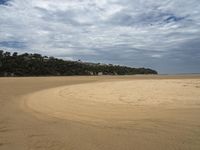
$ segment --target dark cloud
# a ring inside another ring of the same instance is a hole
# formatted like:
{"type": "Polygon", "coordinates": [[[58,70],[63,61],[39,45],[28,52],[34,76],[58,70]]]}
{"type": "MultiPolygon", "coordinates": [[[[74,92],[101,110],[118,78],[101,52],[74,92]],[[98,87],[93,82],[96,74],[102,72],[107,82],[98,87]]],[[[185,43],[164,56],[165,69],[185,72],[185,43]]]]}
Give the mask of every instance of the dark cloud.
{"type": "Polygon", "coordinates": [[[9,3],[7,2],[11,0],[9,0],[0,0],[0,5],[7,5],[9,3]]]}
{"type": "Polygon", "coordinates": [[[26,44],[24,42],[12,41],[0,41],[0,47],[4,47],[11,48],[16,49],[14,48],[18,49],[22,49],[26,48],[26,44]]]}
{"type": "Polygon", "coordinates": [[[115,14],[110,18],[108,20],[110,24],[113,24],[121,26],[137,26],[141,27],[142,26],[157,25],[161,25],[171,23],[176,23],[185,19],[187,18],[184,16],[176,16],[175,14],[168,12],[162,12],[158,10],[157,11],[153,10],[149,12],[142,12],[138,14],[130,14],[132,13],[125,11],[127,10],[123,10],[115,14]]]}

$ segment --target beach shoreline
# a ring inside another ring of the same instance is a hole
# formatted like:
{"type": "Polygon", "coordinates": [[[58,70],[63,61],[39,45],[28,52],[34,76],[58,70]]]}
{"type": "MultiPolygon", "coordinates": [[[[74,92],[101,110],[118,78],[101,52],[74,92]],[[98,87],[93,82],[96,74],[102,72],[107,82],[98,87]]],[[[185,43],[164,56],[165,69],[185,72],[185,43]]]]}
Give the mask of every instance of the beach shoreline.
{"type": "Polygon", "coordinates": [[[200,148],[200,127],[199,116],[200,110],[198,89],[200,84],[200,76],[169,76],[149,75],[147,76],[123,76],[61,77],[49,77],[7,78],[0,78],[0,138],[0,150],[14,149],[18,150],[39,149],[46,149],[50,150],[59,149],[79,149],[83,150],[94,149],[107,149],[111,150],[124,149],[164,149],[191,149],[196,150],[200,148]],[[160,99],[166,99],[164,104],[160,101],[160,99]],[[160,98],[156,96],[156,93],[160,98]]]}

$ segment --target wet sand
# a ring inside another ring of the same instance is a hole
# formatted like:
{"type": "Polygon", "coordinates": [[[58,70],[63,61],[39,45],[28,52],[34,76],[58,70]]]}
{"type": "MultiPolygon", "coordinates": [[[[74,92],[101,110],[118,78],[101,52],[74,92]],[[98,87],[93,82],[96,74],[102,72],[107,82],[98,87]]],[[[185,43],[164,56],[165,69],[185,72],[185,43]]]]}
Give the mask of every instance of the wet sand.
{"type": "Polygon", "coordinates": [[[114,77],[110,76],[104,77],[57,77],[35,78],[0,78],[0,150],[8,150],[12,149],[19,150],[80,150],[123,150],[144,150],[149,149],[174,150],[178,149],[185,150],[200,150],[200,76],[134,76],[114,77]]]}

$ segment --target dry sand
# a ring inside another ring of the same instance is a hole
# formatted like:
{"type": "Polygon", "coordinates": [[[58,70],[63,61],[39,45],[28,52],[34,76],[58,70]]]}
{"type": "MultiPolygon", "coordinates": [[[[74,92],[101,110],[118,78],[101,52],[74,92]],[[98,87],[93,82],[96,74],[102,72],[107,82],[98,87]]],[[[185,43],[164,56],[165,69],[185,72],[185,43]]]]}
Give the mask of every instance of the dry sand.
{"type": "Polygon", "coordinates": [[[0,150],[83,150],[183,150],[200,150],[200,76],[148,76],[100,77],[59,77],[37,78],[0,78],[0,150]]]}

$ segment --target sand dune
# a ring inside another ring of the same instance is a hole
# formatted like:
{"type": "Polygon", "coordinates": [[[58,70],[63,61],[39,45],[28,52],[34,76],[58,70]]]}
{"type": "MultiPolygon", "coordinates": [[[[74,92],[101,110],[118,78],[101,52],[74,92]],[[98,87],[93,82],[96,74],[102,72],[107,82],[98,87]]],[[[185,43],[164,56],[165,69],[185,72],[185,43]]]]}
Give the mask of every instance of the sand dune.
{"type": "Polygon", "coordinates": [[[135,77],[83,77],[49,78],[33,78],[11,79],[0,79],[1,85],[1,99],[0,103],[2,108],[0,120],[0,149],[41,149],[56,150],[75,149],[86,150],[90,149],[95,150],[101,149],[102,150],[141,150],[152,149],[174,150],[178,149],[185,150],[200,150],[200,77],[196,76],[181,77],[181,76],[170,77],[162,76],[137,76],[135,77]]]}

